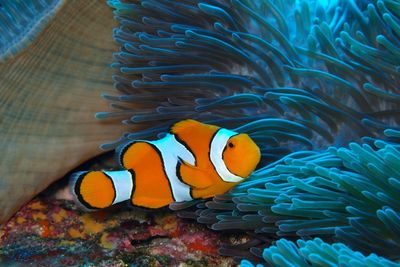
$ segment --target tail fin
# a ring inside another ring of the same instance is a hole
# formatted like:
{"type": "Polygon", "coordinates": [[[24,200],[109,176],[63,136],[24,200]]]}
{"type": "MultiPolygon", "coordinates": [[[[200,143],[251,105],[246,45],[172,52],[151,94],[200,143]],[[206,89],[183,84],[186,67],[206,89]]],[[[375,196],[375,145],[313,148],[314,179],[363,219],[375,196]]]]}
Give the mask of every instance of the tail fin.
{"type": "Polygon", "coordinates": [[[70,182],[71,191],[75,197],[77,203],[86,210],[93,210],[106,208],[114,204],[130,199],[134,191],[134,180],[135,182],[134,172],[129,170],[124,170],[120,171],[89,171],[79,172],[72,174],[70,182]]]}

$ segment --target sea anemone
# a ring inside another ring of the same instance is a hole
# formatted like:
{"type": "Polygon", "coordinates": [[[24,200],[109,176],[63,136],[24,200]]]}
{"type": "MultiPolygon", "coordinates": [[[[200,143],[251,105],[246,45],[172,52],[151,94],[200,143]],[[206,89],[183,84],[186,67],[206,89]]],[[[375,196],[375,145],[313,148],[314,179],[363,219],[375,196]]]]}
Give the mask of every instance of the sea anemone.
{"type": "MultiPolygon", "coordinates": [[[[398,199],[400,192],[400,141],[400,132],[386,129],[385,134],[392,137],[390,142],[377,140],[374,145],[350,143],[349,148],[339,148],[331,147],[324,152],[301,151],[293,153],[270,165],[260,169],[244,182],[227,194],[218,196],[209,202],[197,204],[195,214],[188,211],[181,212],[182,217],[197,217],[198,222],[209,224],[213,230],[234,230],[251,231],[255,237],[269,245],[271,240],[283,237],[294,239],[300,237],[304,239],[316,237],[343,242],[353,249],[366,253],[373,253],[393,259],[399,259],[400,241],[400,203],[398,199]]],[[[222,249],[222,253],[231,254],[230,249],[222,249]]],[[[175,204],[179,210],[179,204],[175,204]]]]}
{"type": "Polygon", "coordinates": [[[397,116],[399,99],[396,86],[399,82],[399,28],[397,1],[330,1],[250,1],[246,0],[174,1],[168,0],[118,1],[107,1],[115,9],[114,13],[119,25],[114,31],[114,37],[120,48],[112,65],[116,70],[113,81],[120,95],[103,94],[103,98],[110,100],[115,111],[98,113],[97,118],[116,117],[125,118],[122,123],[132,126],[136,124],[148,126],[142,131],[133,131],[114,143],[103,145],[106,150],[128,139],[150,138],[166,130],[174,122],[188,117],[249,133],[261,147],[264,161],[273,161],[293,151],[304,149],[318,149],[331,145],[340,146],[352,141],[359,141],[362,136],[381,136],[384,128],[398,124],[397,116]]]}
{"type": "MultiPolygon", "coordinates": [[[[399,267],[400,264],[393,262],[373,254],[368,255],[367,257],[360,253],[352,250],[340,243],[330,244],[325,243],[320,238],[316,238],[313,240],[306,241],[302,240],[298,240],[297,245],[294,243],[285,239],[282,239],[276,242],[276,245],[269,247],[262,252],[262,257],[269,266],[279,266],[286,267],[299,266],[303,267],[320,266],[360,266],[383,267],[399,267]]],[[[252,263],[244,259],[241,263],[241,267],[255,267],[252,263]]],[[[260,267],[264,265],[256,265],[260,267]]]]}
{"type": "Polygon", "coordinates": [[[118,122],[95,121],[94,113],[108,108],[108,103],[99,97],[102,92],[112,91],[111,70],[109,66],[115,46],[111,36],[113,24],[113,18],[111,10],[105,3],[101,4],[97,1],[53,1],[49,0],[15,1],[0,1],[0,147],[1,151],[0,168],[0,223],[4,223],[11,216],[25,203],[41,192],[51,183],[59,179],[85,161],[103,152],[98,147],[103,141],[117,139],[123,132],[124,126],[118,122]]]}
{"type": "Polygon", "coordinates": [[[8,1],[0,0],[0,62],[10,57],[15,55],[31,43],[32,40],[35,39],[62,5],[64,1],[56,0],[32,1],[8,1]]]}
{"type": "MultiPolygon", "coordinates": [[[[328,242],[341,241],[350,247],[340,250],[362,262],[364,258],[349,249],[371,253],[397,260],[400,247],[399,159],[400,153],[399,115],[400,4],[398,0],[321,1],[313,0],[130,0],[108,1],[119,24],[114,30],[114,38],[121,49],[115,56],[113,81],[116,93],[106,93],[102,96],[111,103],[112,110],[96,113],[99,119],[112,119],[111,123],[93,124],[82,118],[81,109],[102,108],[92,96],[109,85],[100,66],[108,60],[98,56],[113,51],[102,36],[110,25],[106,14],[87,9],[74,2],[68,3],[47,33],[55,32],[57,46],[49,47],[49,42],[39,38],[28,53],[0,68],[2,76],[2,92],[12,92],[15,97],[1,106],[0,118],[8,123],[13,135],[2,132],[1,147],[7,157],[0,169],[10,178],[1,181],[0,196],[1,209],[6,211],[3,220],[18,206],[3,203],[24,202],[56,178],[37,179],[46,175],[49,162],[64,166],[52,166],[58,174],[93,154],[93,147],[97,140],[119,134],[120,128],[115,119],[121,120],[131,131],[114,142],[102,145],[106,150],[132,139],[153,138],[166,132],[172,123],[187,117],[248,133],[260,146],[263,157],[260,168],[246,181],[230,192],[207,202],[202,201],[172,205],[173,209],[187,209],[177,213],[184,217],[194,218],[216,230],[235,230],[251,234],[256,239],[239,247],[242,257],[269,246],[282,237],[289,239],[308,239],[318,236],[328,242]],[[64,34],[64,19],[75,18],[76,29],[64,34]],[[13,177],[23,177],[26,185],[17,191],[13,177]],[[52,112],[53,103],[66,104],[65,112],[52,112]],[[34,155],[35,165],[27,159],[25,155],[34,155]],[[20,103],[27,107],[22,114],[14,110],[21,110],[20,103]],[[35,139],[24,138],[26,130],[35,139]],[[59,65],[58,58],[69,59],[59,65]],[[30,77],[37,77],[37,82],[31,83],[30,77]],[[32,123],[34,128],[25,127],[27,122],[32,123]],[[38,97],[28,97],[33,91],[38,97]],[[84,57],[89,50],[90,60],[84,57]],[[43,129],[51,129],[44,135],[43,129]],[[69,119],[64,123],[65,113],[69,119]],[[38,146],[45,152],[39,153],[38,146]]],[[[27,44],[24,40],[37,34],[40,19],[46,18],[57,8],[57,1],[42,1],[37,5],[0,1],[0,31],[0,58],[8,58],[27,44]]],[[[305,252],[321,247],[329,248],[318,240],[298,242],[298,248],[283,240],[264,250],[265,260],[269,263],[274,249],[291,246],[291,256],[313,262],[316,256],[305,252]]],[[[386,265],[385,260],[372,256],[364,261],[386,265]]],[[[234,248],[225,248],[220,252],[232,256],[234,248]]]]}
{"type": "MultiPolygon", "coordinates": [[[[114,31],[114,37],[120,48],[112,65],[115,69],[114,84],[120,95],[102,95],[112,103],[114,111],[97,113],[98,118],[119,117],[128,126],[139,124],[147,126],[143,131],[132,131],[115,142],[103,145],[106,150],[130,139],[151,138],[166,130],[172,123],[185,118],[191,118],[248,133],[261,148],[263,166],[246,181],[230,192],[205,203],[201,201],[171,205],[173,209],[187,209],[178,213],[184,217],[194,218],[216,230],[248,231],[262,243],[253,243],[265,247],[271,244],[271,240],[283,237],[295,239],[319,236],[328,241],[338,240],[348,244],[351,248],[367,253],[373,252],[397,260],[400,247],[400,207],[398,202],[399,156],[398,119],[400,99],[398,92],[400,52],[400,2],[387,0],[339,1],[292,1],[271,0],[257,1],[243,0],[175,1],[165,0],[109,1],[119,25],[114,31]]],[[[220,252],[234,256],[233,250],[225,248],[220,252]]]]}

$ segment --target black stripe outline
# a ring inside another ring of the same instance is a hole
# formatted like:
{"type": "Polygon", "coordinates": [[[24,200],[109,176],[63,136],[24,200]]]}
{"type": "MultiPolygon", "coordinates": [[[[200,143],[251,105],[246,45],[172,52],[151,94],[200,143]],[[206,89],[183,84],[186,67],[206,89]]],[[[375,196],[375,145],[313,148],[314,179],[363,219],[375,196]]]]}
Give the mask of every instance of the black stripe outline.
{"type": "Polygon", "coordinates": [[[136,190],[136,174],[134,170],[132,169],[127,169],[128,172],[130,172],[132,181],[132,186],[130,198],[130,202],[133,206],[134,205],[133,202],[133,197],[136,190]]]}
{"type": "Polygon", "coordinates": [[[191,186],[184,181],[181,175],[180,168],[182,164],[180,160],[180,158],[177,159],[179,159],[177,164],[176,167],[176,174],[179,181],[181,181],[181,182],[189,187],[189,190],[190,196],[192,199],[193,200],[194,198],[192,194],[192,186],[191,186]]]}
{"type": "Polygon", "coordinates": [[[83,173],[79,175],[75,183],[74,190],[74,192],[77,197],[77,198],[79,201],[85,208],[90,209],[99,209],[92,206],[87,202],[84,200],[82,194],[80,193],[80,189],[82,182],[84,178],[89,172],[83,172],[83,173]]]}
{"type": "Polygon", "coordinates": [[[119,146],[116,150],[116,155],[118,163],[121,167],[125,168],[124,164],[123,163],[123,158],[128,149],[133,145],[139,142],[137,141],[133,141],[126,144],[119,146]]]}
{"type": "Polygon", "coordinates": [[[196,155],[192,150],[188,144],[177,134],[173,134],[178,143],[179,143],[185,147],[193,156],[195,160],[194,165],[195,166],[197,166],[197,160],[196,155]]]}
{"type": "Polygon", "coordinates": [[[114,190],[114,197],[111,205],[113,205],[116,198],[116,193],[117,195],[116,188],[116,187],[112,178],[112,177],[107,174],[103,171],[102,172],[103,174],[110,179],[111,182],[114,190]]]}

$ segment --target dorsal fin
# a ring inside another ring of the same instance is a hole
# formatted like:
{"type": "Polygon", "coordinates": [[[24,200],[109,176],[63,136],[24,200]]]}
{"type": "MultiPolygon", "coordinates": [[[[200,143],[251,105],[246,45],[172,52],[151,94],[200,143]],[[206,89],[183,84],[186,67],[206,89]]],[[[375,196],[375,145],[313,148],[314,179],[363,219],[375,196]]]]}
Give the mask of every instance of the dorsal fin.
{"type": "Polygon", "coordinates": [[[173,134],[177,134],[179,135],[181,133],[195,130],[195,132],[198,128],[199,127],[204,126],[204,124],[195,120],[191,119],[187,119],[182,121],[181,121],[174,124],[171,128],[170,132],[173,134]]]}

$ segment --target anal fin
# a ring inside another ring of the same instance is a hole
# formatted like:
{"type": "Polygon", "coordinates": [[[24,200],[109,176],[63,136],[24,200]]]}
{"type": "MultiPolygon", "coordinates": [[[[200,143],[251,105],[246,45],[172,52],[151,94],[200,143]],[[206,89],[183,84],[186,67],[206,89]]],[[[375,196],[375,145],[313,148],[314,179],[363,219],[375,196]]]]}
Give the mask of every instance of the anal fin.
{"type": "Polygon", "coordinates": [[[159,199],[150,197],[142,196],[137,196],[133,198],[132,203],[134,205],[147,208],[155,209],[163,207],[168,205],[172,202],[171,201],[170,199],[159,199]]]}

